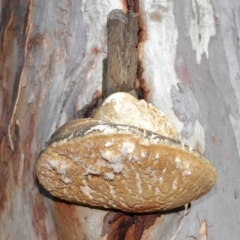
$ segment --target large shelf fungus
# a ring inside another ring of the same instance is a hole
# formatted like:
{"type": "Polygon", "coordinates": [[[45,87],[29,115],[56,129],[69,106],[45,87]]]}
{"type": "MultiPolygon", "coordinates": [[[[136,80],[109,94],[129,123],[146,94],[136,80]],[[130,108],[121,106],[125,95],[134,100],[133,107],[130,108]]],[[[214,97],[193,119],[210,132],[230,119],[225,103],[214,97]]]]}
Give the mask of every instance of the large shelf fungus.
{"type": "Polygon", "coordinates": [[[216,182],[217,176],[216,171],[209,161],[201,154],[176,140],[177,134],[171,121],[161,122],[169,119],[166,116],[147,103],[133,98],[126,93],[116,93],[107,98],[92,119],[81,119],[68,122],[55,132],[38,158],[36,168],[39,181],[52,195],[68,201],[97,207],[118,209],[128,212],[136,212],[140,213],[171,209],[190,202],[209,192],[216,182]],[[131,106],[135,109],[132,116],[135,120],[133,124],[121,114],[123,110],[128,116],[131,106]],[[148,123],[145,127],[144,120],[148,123]],[[159,123],[166,127],[160,127],[159,123]],[[137,118],[141,119],[140,124],[137,118]],[[126,98],[131,100],[126,102],[126,98]]]}

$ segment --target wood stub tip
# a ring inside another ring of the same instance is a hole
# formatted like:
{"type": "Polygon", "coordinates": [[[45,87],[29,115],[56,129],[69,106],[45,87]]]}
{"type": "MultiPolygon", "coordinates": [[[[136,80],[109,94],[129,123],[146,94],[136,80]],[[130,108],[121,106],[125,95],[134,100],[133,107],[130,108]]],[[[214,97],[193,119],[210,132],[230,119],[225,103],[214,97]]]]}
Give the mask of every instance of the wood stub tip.
{"type": "Polygon", "coordinates": [[[127,20],[126,14],[123,10],[117,9],[112,10],[109,14],[108,18],[108,22],[112,20],[117,20],[123,22],[125,22],[126,24],[127,20]]]}
{"type": "Polygon", "coordinates": [[[138,64],[138,53],[137,49],[138,39],[138,14],[129,11],[127,15],[123,10],[116,9],[111,11],[108,17],[108,21],[107,25],[108,31],[108,52],[107,59],[103,63],[103,86],[102,88],[103,98],[105,98],[112,94],[116,92],[129,92],[133,90],[135,86],[136,77],[138,64]]]}

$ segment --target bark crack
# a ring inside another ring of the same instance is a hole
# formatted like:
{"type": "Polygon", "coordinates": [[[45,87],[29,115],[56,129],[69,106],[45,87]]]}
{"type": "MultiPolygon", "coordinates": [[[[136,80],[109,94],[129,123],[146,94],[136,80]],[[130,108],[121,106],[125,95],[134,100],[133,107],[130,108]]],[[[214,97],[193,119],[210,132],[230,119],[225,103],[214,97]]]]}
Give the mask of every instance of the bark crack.
{"type": "Polygon", "coordinates": [[[18,134],[16,134],[16,129],[17,125],[14,121],[14,115],[15,117],[17,107],[20,97],[22,85],[22,79],[24,66],[25,58],[27,54],[28,43],[29,39],[29,35],[31,28],[31,21],[32,7],[33,3],[31,0],[28,5],[27,11],[26,11],[24,28],[23,35],[20,35],[19,39],[20,43],[24,45],[24,47],[23,51],[19,51],[21,55],[19,60],[20,64],[20,65],[17,72],[16,72],[14,84],[14,90],[13,94],[12,101],[5,126],[5,130],[4,131],[6,135],[8,143],[9,146],[12,151],[14,151],[14,142],[16,141],[16,137],[18,137],[18,134]]]}

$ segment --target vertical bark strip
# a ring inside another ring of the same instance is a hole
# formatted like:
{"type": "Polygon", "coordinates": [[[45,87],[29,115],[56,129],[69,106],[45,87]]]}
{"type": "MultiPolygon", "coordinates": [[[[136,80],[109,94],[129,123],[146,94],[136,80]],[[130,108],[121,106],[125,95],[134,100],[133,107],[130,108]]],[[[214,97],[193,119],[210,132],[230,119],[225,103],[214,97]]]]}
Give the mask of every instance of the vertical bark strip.
{"type": "Polygon", "coordinates": [[[103,96],[104,98],[112,94],[112,93],[121,91],[128,92],[134,89],[134,84],[136,77],[137,68],[138,62],[138,53],[137,49],[138,39],[137,32],[138,34],[138,19],[137,15],[130,10],[127,16],[122,10],[113,10],[109,15],[107,24],[108,28],[108,58],[104,61],[103,80],[103,96]]]}

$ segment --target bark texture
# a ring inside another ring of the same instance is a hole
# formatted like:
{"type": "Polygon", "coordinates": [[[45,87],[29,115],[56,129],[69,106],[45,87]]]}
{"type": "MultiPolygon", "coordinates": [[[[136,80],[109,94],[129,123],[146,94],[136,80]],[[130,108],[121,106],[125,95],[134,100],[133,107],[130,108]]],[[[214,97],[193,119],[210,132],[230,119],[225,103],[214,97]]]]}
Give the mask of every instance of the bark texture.
{"type": "Polygon", "coordinates": [[[0,6],[1,10],[0,39],[1,68],[0,75],[0,190],[0,239],[98,239],[102,240],[120,237],[127,239],[148,239],[152,240],[167,239],[225,239],[238,240],[240,235],[239,223],[240,219],[240,177],[239,173],[240,167],[240,87],[239,74],[240,2],[222,0],[202,1],[198,0],[168,1],[138,0],[138,6],[131,1],[94,0],[10,1],[2,0],[0,6]],[[123,215],[66,203],[53,198],[37,184],[34,168],[37,156],[52,133],[65,122],[85,114],[86,109],[97,103],[102,93],[102,60],[107,57],[107,41],[106,36],[107,17],[114,8],[126,11],[128,6],[139,10],[139,41],[138,46],[140,65],[138,78],[145,93],[145,98],[169,116],[175,124],[181,136],[181,140],[202,152],[209,158],[217,169],[219,177],[216,187],[206,196],[192,203],[190,209],[175,211],[145,218],[123,215]]]}

